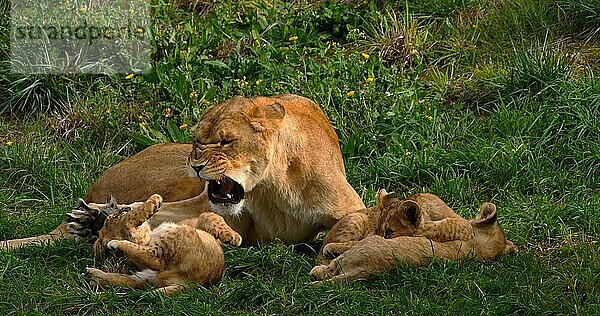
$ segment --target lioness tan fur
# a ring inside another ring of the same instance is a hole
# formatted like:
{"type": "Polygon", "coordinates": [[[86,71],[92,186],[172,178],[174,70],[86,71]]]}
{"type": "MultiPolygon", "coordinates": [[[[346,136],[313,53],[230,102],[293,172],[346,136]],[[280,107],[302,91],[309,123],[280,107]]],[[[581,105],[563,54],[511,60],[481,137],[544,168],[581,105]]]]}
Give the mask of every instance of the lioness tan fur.
{"type": "Polygon", "coordinates": [[[94,249],[97,255],[103,252],[105,248],[121,251],[128,261],[145,270],[130,275],[105,272],[95,268],[86,268],[87,273],[100,285],[109,284],[115,286],[141,289],[148,283],[164,294],[171,294],[182,289],[186,282],[196,282],[206,286],[213,284],[221,279],[224,267],[224,255],[221,247],[215,237],[222,241],[235,245],[241,245],[241,237],[227,226],[219,215],[211,212],[201,214],[198,219],[179,224],[171,223],[163,223],[152,231],[146,221],[160,209],[162,201],[161,195],[153,195],[144,203],[121,208],[109,216],[94,245],[94,249]]]}
{"type": "Polygon", "coordinates": [[[390,270],[400,264],[415,266],[427,265],[433,258],[452,260],[471,256],[481,261],[490,261],[502,254],[517,251],[515,245],[506,239],[503,231],[498,225],[495,204],[485,203],[481,208],[480,214],[466,223],[457,215],[437,196],[430,194],[419,194],[404,202],[389,197],[386,207],[387,217],[399,219],[397,224],[389,226],[385,223],[379,231],[384,231],[390,227],[406,225],[412,227],[403,231],[412,232],[412,236],[403,236],[387,239],[382,236],[373,234],[353,243],[340,255],[329,263],[314,267],[310,273],[316,280],[330,279],[335,280],[358,279],[390,270]],[[405,224],[398,224],[401,220],[405,224]]]}
{"type": "MultiPolygon", "coordinates": [[[[87,202],[103,203],[112,194],[122,203],[142,201],[155,192],[165,196],[166,200],[176,202],[165,202],[160,210],[149,222],[153,228],[165,221],[178,222],[212,210],[222,215],[230,226],[242,235],[245,244],[270,242],[278,239],[288,244],[312,241],[321,230],[331,227],[347,213],[364,208],[363,202],[347,181],[337,136],[322,110],[311,100],[295,95],[281,95],[272,97],[234,98],[209,108],[201,118],[194,131],[194,145],[162,144],[151,147],[109,169],[100,178],[86,197],[87,202]],[[236,201],[240,196],[243,188],[243,199],[237,204],[212,203],[208,197],[221,201],[230,195],[236,201]],[[217,193],[209,196],[210,188],[216,189],[217,193]],[[190,178],[187,174],[193,175],[196,179],[190,178]],[[200,181],[199,177],[209,181],[200,181]]],[[[42,240],[50,240],[65,233],[65,223],[50,235],[0,243],[3,248],[11,248],[42,240]]]]}

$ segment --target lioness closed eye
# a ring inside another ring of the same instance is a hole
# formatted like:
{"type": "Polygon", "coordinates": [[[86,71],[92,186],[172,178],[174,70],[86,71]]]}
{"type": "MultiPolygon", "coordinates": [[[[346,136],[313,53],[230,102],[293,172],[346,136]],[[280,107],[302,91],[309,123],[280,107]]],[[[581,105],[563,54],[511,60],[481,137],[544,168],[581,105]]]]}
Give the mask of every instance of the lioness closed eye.
{"type": "Polygon", "coordinates": [[[155,194],[145,202],[119,208],[107,217],[104,227],[100,230],[98,238],[94,244],[94,250],[97,255],[103,252],[106,248],[121,251],[130,263],[146,269],[130,275],[105,272],[95,268],[86,267],[86,272],[101,285],[109,284],[114,286],[141,289],[147,284],[168,295],[179,290],[188,282],[196,282],[206,286],[213,284],[221,279],[224,267],[224,255],[221,247],[215,237],[221,241],[237,246],[241,244],[241,237],[224,223],[223,218],[214,213],[203,213],[195,220],[188,220],[179,224],[171,223],[164,223],[152,230],[146,221],[160,209],[163,197],[155,194]]]}

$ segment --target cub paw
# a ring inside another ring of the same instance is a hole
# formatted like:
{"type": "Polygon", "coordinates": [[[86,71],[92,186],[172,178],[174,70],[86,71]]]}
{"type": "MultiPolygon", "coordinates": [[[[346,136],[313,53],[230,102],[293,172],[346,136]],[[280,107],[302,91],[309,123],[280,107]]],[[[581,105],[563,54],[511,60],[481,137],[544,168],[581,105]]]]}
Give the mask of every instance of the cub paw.
{"type": "Polygon", "coordinates": [[[104,280],[105,272],[96,268],[86,267],[82,275],[87,278],[90,279],[91,282],[101,286],[106,284],[108,283],[104,280]]]}
{"type": "Polygon", "coordinates": [[[242,237],[236,232],[232,230],[230,231],[223,232],[220,234],[218,239],[224,243],[234,246],[240,246],[242,242],[242,237]]]}
{"type": "Polygon", "coordinates": [[[97,239],[99,231],[103,226],[105,221],[108,216],[117,209],[116,202],[113,198],[105,206],[103,210],[100,210],[87,204],[83,199],[79,199],[77,206],[70,212],[66,214],[66,231],[70,234],[78,241],[84,243],[92,243],[97,239]]]}
{"type": "Polygon", "coordinates": [[[108,250],[112,250],[114,251],[119,249],[121,242],[120,240],[110,240],[106,246],[108,250]]]}
{"type": "Polygon", "coordinates": [[[312,268],[309,274],[310,274],[312,278],[316,281],[319,281],[331,278],[333,276],[331,271],[330,270],[327,265],[320,265],[312,268]]]}
{"type": "Polygon", "coordinates": [[[354,243],[350,242],[342,243],[344,242],[340,243],[332,243],[326,244],[323,248],[323,256],[324,256],[329,259],[333,259],[339,256],[351,248],[354,243]]]}
{"type": "Polygon", "coordinates": [[[334,246],[331,243],[326,245],[323,248],[323,256],[329,259],[333,259],[339,255],[339,254],[335,252],[334,246]]]}
{"type": "Polygon", "coordinates": [[[158,194],[154,194],[145,202],[147,203],[151,203],[153,206],[153,213],[157,212],[162,206],[163,200],[162,196],[158,194]]]}

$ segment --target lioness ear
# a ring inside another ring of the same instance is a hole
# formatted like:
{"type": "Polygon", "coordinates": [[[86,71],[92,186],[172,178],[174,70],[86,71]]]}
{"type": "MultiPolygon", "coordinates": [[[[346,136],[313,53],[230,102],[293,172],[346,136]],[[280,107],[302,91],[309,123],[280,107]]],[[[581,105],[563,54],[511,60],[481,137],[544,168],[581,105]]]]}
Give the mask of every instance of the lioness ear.
{"type": "Polygon", "coordinates": [[[414,227],[419,227],[422,219],[422,215],[419,204],[416,202],[412,200],[406,200],[401,203],[400,208],[403,212],[403,214],[405,218],[410,224],[416,226],[414,227]]]}
{"type": "Polygon", "coordinates": [[[257,106],[252,113],[252,117],[256,118],[267,119],[282,119],[285,115],[285,110],[282,105],[278,103],[274,103],[274,104],[262,106],[257,106]]]}
{"type": "Polygon", "coordinates": [[[493,203],[484,203],[481,207],[481,209],[479,215],[475,218],[475,222],[476,224],[485,225],[490,225],[495,224],[497,220],[497,216],[496,207],[493,203]]]}

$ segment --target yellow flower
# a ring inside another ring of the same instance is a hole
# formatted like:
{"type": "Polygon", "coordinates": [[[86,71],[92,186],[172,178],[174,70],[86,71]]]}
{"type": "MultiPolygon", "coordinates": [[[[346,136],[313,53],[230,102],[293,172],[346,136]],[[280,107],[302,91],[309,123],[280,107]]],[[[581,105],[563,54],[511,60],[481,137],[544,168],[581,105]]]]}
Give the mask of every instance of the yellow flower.
{"type": "Polygon", "coordinates": [[[418,51],[417,50],[413,48],[412,50],[411,48],[410,55],[414,55],[418,53],[418,51]]]}
{"type": "Polygon", "coordinates": [[[346,95],[348,97],[353,97],[355,93],[355,91],[353,90],[351,90],[347,92],[346,95]]]}
{"type": "Polygon", "coordinates": [[[289,36],[289,41],[296,41],[298,38],[298,36],[291,36],[290,38],[289,36]]]}
{"type": "Polygon", "coordinates": [[[180,125],[179,128],[181,129],[185,129],[189,126],[188,125],[184,123],[185,124],[180,125]]]}
{"type": "Polygon", "coordinates": [[[418,101],[419,104],[422,104],[426,101],[423,99],[419,100],[418,101]]]}
{"type": "Polygon", "coordinates": [[[257,81],[256,79],[256,85],[260,85],[263,81],[262,79],[258,79],[257,81]]]}
{"type": "Polygon", "coordinates": [[[6,144],[8,146],[12,146],[13,144],[13,142],[11,141],[7,141],[6,144]]]}
{"type": "Polygon", "coordinates": [[[87,8],[86,5],[82,5],[80,8],[80,10],[82,13],[86,13],[87,12],[87,8]]]}
{"type": "Polygon", "coordinates": [[[143,102],[144,107],[145,106],[148,106],[150,103],[151,102],[147,100],[143,102]]]}
{"type": "Polygon", "coordinates": [[[190,91],[189,98],[192,99],[196,99],[197,95],[197,92],[196,91],[192,91],[191,93],[190,91]]]}
{"type": "Polygon", "coordinates": [[[425,116],[428,120],[432,121],[433,117],[431,116],[425,116]]]}
{"type": "Polygon", "coordinates": [[[367,60],[370,58],[370,55],[366,53],[361,53],[361,56],[367,60]]]}
{"type": "Polygon", "coordinates": [[[173,116],[172,111],[170,108],[167,108],[166,110],[165,108],[164,115],[167,119],[168,118],[173,116]]]}
{"type": "Polygon", "coordinates": [[[372,77],[368,77],[365,82],[368,84],[369,83],[373,82],[374,80],[374,78],[372,77]]]}
{"type": "Polygon", "coordinates": [[[124,78],[127,79],[131,79],[136,75],[132,74],[129,74],[124,78]]]}
{"type": "Polygon", "coordinates": [[[144,29],[138,27],[137,29],[136,27],[136,32],[139,33],[143,33],[144,31],[144,29]]]}
{"type": "Polygon", "coordinates": [[[142,127],[146,127],[147,123],[144,121],[143,121],[138,124],[142,127]]]}

